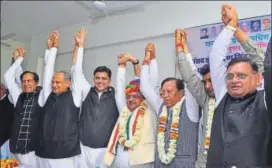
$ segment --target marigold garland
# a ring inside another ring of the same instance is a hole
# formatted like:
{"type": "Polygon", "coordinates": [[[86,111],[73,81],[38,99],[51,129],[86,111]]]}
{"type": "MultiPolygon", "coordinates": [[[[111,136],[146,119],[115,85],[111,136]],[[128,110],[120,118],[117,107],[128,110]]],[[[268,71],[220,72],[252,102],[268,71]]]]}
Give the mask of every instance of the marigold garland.
{"type": "Polygon", "coordinates": [[[215,106],[215,101],[214,99],[210,99],[209,102],[209,108],[207,122],[205,136],[204,146],[205,150],[205,154],[207,154],[207,150],[208,150],[210,145],[210,141],[211,131],[213,118],[215,106]]]}
{"type": "Polygon", "coordinates": [[[19,166],[19,162],[17,160],[13,159],[1,159],[0,162],[0,167],[3,168],[15,168],[19,166]]]}
{"type": "Polygon", "coordinates": [[[167,164],[171,163],[174,158],[175,158],[176,148],[177,142],[179,138],[179,119],[180,119],[179,115],[181,111],[181,105],[184,99],[184,97],[182,100],[173,107],[172,120],[170,131],[169,147],[167,148],[168,153],[165,152],[165,143],[164,138],[165,140],[165,135],[167,119],[167,109],[165,105],[163,108],[163,110],[160,116],[159,117],[159,130],[157,136],[157,142],[159,157],[162,163],[167,164]]]}
{"type": "Polygon", "coordinates": [[[135,122],[133,126],[134,130],[133,136],[129,138],[126,132],[126,126],[129,118],[131,114],[130,110],[127,107],[121,112],[119,130],[119,143],[131,150],[138,144],[141,138],[141,133],[144,122],[144,115],[147,108],[147,105],[144,100],[139,107],[138,111],[137,112],[135,122]]]}

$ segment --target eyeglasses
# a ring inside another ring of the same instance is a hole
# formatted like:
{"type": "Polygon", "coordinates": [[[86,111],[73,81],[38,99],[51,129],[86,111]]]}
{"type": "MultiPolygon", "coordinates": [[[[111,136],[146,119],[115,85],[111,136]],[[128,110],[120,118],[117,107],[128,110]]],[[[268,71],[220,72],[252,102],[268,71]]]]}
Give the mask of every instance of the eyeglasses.
{"type": "Polygon", "coordinates": [[[242,73],[232,74],[234,73],[228,73],[226,76],[226,80],[233,80],[233,79],[235,76],[239,78],[237,79],[242,79],[240,80],[247,78],[249,75],[242,73]]]}

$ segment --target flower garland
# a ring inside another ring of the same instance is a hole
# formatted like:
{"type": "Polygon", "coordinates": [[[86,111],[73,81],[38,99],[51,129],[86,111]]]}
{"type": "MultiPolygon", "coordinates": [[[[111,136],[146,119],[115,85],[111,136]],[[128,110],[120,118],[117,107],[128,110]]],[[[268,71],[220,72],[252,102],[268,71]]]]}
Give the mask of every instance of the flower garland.
{"type": "Polygon", "coordinates": [[[165,152],[165,135],[167,119],[167,109],[165,105],[163,108],[163,110],[160,116],[159,117],[159,130],[157,136],[157,142],[159,157],[162,163],[167,164],[171,163],[174,158],[175,158],[176,148],[177,142],[179,138],[179,119],[180,119],[179,115],[181,111],[181,105],[184,99],[184,97],[181,101],[176,104],[173,108],[172,119],[170,131],[169,148],[167,149],[168,153],[165,152]]]}
{"type": "Polygon", "coordinates": [[[129,128],[126,127],[130,124],[129,120],[130,118],[132,113],[131,112],[127,107],[123,110],[120,117],[119,134],[119,143],[128,148],[131,150],[132,149],[139,143],[141,136],[141,132],[144,122],[144,116],[147,106],[147,105],[144,100],[139,107],[139,108],[137,112],[135,121],[133,124],[133,128],[132,133],[133,131],[133,136],[129,138],[129,136],[127,132],[129,128]]]}
{"type": "Polygon", "coordinates": [[[215,101],[214,99],[210,99],[209,102],[209,108],[207,122],[206,128],[205,139],[204,145],[205,149],[205,154],[207,154],[207,150],[208,150],[210,145],[210,141],[211,131],[213,118],[215,107],[215,101]]]}
{"type": "Polygon", "coordinates": [[[0,167],[3,168],[14,168],[19,166],[19,162],[17,160],[13,159],[1,159],[0,162],[0,167]]]}

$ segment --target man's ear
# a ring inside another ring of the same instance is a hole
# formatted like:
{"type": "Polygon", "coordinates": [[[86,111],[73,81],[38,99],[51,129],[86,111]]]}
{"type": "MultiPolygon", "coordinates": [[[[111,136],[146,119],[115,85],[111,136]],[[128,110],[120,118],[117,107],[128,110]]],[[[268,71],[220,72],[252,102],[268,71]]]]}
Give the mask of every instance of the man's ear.
{"type": "Polygon", "coordinates": [[[182,98],[184,95],[185,94],[183,89],[182,88],[179,92],[182,98]]]}
{"type": "Polygon", "coordinates": [[[66,82],[69,88],[71,86],[71,82],[72,81],[68,80],[66,82]]]}
{"type": "Polygon", "coordinates": [[[262,83],[262,77],[261,73],[257,73],[256,76],[257,84],[259,87],[262,83]]]}

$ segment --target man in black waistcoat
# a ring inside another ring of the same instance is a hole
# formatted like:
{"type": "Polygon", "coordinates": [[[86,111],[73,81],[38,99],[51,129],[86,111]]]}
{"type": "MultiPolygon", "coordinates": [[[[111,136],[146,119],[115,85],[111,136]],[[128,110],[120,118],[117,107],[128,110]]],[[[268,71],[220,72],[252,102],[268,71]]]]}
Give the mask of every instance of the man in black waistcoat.
{"type": "Polygon", "coordinates": [[[74,60],[75,62],[75,69],[79,70],[82,78],[79,80],[82,91],[82,103],[80,119],[80,139],[81,143],[82,159],[82,168],[95,168],[96,166],[105,167],[103,161],[106,150],[111,134],[119,116],[119,113],[116,104],[115,93],[115,89],[110,86],[111,82],[111,71],[108,67],[104,66],[98,66],[94,71],[93,76],[94,87],[92,87],[86,79],[83,73],[82,67],[83,55],[83,46],[85,35],[86,34],[82,34],[82,38],[78,39],[78,44],[74,60]]]}
{"type": "Polygon", "coordinates": [[[216,107],[212,126],[210,146],[208,153],[207,164],[207,168],[216,168],[220,167],[233,168],[266,167],[267,163],[267,147],[269,138],[270,126],[269,114],[265,106],[264,95],[264,91],[258,91],[257,88],[260,84],[261,80],[261,74],[258,72],[263,70],[263,57],[260,57],[254,61],[245,57],[235,58],[228,63],[227,67],[224,66],[224,61],[227,54],[228,48],[229,45],[238,25],[238,16],[232,5],[223,5],[222,12],[222,21],[226,24],[226,28],[222,31],[215,41],[210,56],[210,64],[212,81],[218,80],[222,81],[221,85],[214,85],[215,94],[217,98],[216,107]],[[225,74],[224,79],[217,78],[218,73],[225,74]]]}
{"type": "Polygon", "coordinates": [[[75,83],[77,77],[76,72],[72,71],[72,76],[67,71],[59,71],[54,74],[54,66],[58,47],[59,33],[55,31],[50,34],[48,41],[48,50],[46,50],[45,59],[45,64],[43,85],[43,89],[39,97],[39,104],[42,109],[39,139],[39,143],[35,152],[38,157],[39,165],[42,168],[76,168],[80,167],[80,148],[79,135],[78,122],[81,99],[80,100],[81,95],[79,91],[79,83],[75,83]]]}
{"type": "Polygon", "coordinates": [[[38,97],[41,89],[38,89],[39,76],[34,72],[27,71],[23,72],[20,76],[21,84],[21,88],[16,81],[16,77],[20,71],[22,62],[24,58],[25,52],[25,48],[17,48],[14,53],[13,57],[15,61],[9,68],[6,72],[4,76],[5,81],[7,85],[9,92],[9,100],[14,104],[15,110],[14,108],[13,122],[11,130],[10,141],[10,150],[14,157],[19,161],[21,165],[37,167],[37,160],[34,152],[36,143],[36,134],[39,117],[38,97]]]}
{"type": "Polygon", "coordinates": [[[8,92],[3,84],[1,82],[1,87],[0,94],[1,98],[0,105],[0,148],[9,138],[10,140],[10,132],[13,120],[14,109],[14,105],[9,101],[8,96],[8,92]]]}
{"type": "MultiPolygon", "coordinates": [[[[271,77],[272,71],[272,53],[271,48],[272,46],[271,42],[272,38],[270,38],[270,39],[267,50],[266,51],[264,65],[264,70],[265,70],[263,74],[264,78],[264,82],[265,96],[266,104],[270,115],[270,119],[272,122],[272,75],[271,77]]],[[[272,129],[271,128],[270,135],[270,140],[268,150],[268,156],[271,156],[271,158],[272,158],[272,129]]],[[[272,166],[272,159],[269,160],[268,158],[268,162],[269,166],[272,166]]]]}

